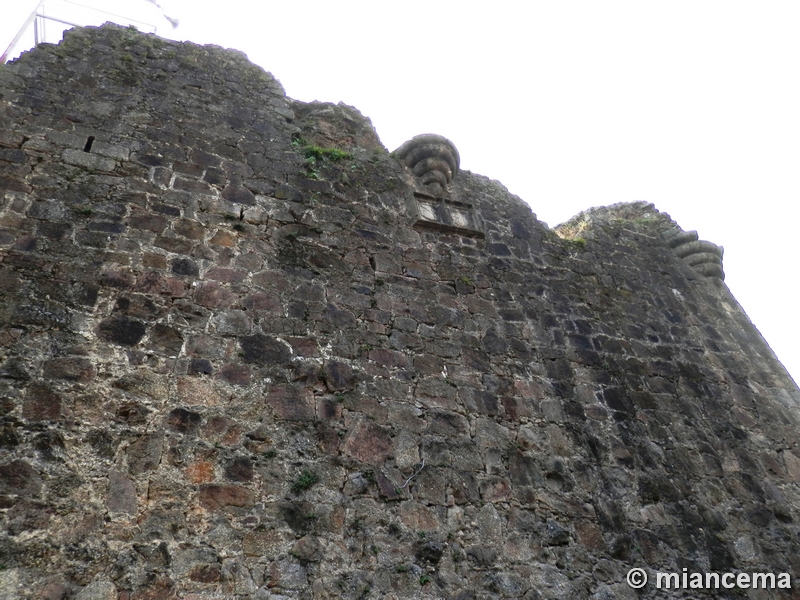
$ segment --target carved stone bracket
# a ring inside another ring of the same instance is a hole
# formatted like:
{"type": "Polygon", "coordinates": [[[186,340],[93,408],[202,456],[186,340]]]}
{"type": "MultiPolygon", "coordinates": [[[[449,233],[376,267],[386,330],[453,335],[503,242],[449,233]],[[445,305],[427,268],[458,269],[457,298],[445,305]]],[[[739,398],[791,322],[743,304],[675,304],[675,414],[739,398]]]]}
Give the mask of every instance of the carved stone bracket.
{"type": "Polygon", "coordinates": [[[404,143],[392,153],[416,176],[419,185],[414,193],[417,211],[414,227],[452,232],[475,237],[484,237],[478,216],[470,204],[453,199],[448,191],[448,187],[457,173],[460,165],[460,156],[454,144],[445,137],[435,134],[421,134],[404,143]]]}
{"type": "Polygon", "coordinates": [[[440,197],[445,194],[448,185],[457,173],[460,165],[460,156],[454,144],[445,137],[435,134],[420,134],[406,142],[396,149],[393,154],[407,166],[421,182],[431,196],[440,197]]]}
{"type": "Polygon", "coordinates": [[[699,240],[697,231],[684,231],[677,227],[666,231],[661,235],[665,241],[675,252],[681,258],[696,271],[706,277],[724,280],[724,274],[722,261],[724,249],[720,246],[708,241],[699,240]]]}

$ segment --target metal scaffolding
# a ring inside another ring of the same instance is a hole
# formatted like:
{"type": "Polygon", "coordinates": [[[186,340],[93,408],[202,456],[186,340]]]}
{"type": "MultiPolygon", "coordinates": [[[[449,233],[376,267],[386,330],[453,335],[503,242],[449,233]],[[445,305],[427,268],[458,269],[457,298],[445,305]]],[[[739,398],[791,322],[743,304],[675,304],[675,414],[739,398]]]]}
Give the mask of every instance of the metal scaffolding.
{"type": "Polygon", "coordinates": [[[150,4],[150,14],[147,21],[137,15],[109,12],[91,4],[91,0],[86,0],[82,3],[74,0],[39,0],[35,8],[25,21],[0,58],[0,64],[6,63],[23,40],[27,38],[26,47],[30,48],[44,42],[57,42],[65,30],[72,27],[95,25],[110,22],[125,26],[133,26],[142,31],[149,33],[157,33],[158,29],[156,22],[166,21],[174,30],[178,25],[178,20],[166,14],[160,4],[155,0],[136,0],[136,4],[129,5],[131,12],[141,12],[144,4],[150,4]],[[31,32],[33,36],[31,45],[31,32]]]}

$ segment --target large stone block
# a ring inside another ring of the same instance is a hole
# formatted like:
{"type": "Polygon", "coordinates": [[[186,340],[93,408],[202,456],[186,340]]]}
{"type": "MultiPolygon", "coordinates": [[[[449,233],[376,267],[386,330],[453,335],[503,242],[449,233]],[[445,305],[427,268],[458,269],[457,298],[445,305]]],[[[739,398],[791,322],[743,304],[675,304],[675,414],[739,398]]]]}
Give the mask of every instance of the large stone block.
{"type": "Polygon", "coordinates": [[[354,424],[345,441],[343,449],[345,453],[362,462],[373,464],[380,464],[384,462],[392,450],[392,441],[387,428],[378,425],[368,420],[360,420],[354,424]]]}
{"type": "Polygon", "coordinates": [[[248,507],[253,505],[255,501],[255,495],[253,491],[239,486],[220,484],[205,484],[200,487],[198,498],[200,505],[207,510],[218,510],[230,507],[248,507]]]}

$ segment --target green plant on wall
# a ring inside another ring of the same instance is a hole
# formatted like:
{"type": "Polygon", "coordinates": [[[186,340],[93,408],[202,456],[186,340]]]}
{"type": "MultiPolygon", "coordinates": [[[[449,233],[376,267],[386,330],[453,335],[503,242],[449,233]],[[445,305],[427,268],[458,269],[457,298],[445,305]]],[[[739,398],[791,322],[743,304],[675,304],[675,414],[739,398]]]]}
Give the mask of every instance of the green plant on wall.
{"type": "Polygon", "coordinates": [[[574,237],[576,238],[566,240],[571,248],[576,251],[581,251],[585,250],[587,242],[585,238],[581,237],[574,237]]]}
{"type": "Polygon", "coordinates": [[[292,137],[292,146],[300,151],[304,155],[307,176],[312,179],[320,179],[320,173],[319,168],[327,161],[334,163],[353,159],[353,155],[346,151],[336,148],[325,148],[311,144],[299,134],[295,133],[292,137]]]}
{"type": "Polygon", "coordinates": [[[299,494],[311,488],[311,487],[320,480],[317,475],[308,469],[304,469],[293,483],[292,482],[291,491],[295,494],[299,494]]]}

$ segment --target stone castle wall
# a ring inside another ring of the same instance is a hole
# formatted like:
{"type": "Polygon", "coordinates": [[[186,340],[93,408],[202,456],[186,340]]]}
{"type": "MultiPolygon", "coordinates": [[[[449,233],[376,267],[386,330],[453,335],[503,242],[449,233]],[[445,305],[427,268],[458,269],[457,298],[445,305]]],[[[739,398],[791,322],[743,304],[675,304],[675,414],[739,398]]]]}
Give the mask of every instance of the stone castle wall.
{"type": "Polygon", "coordinates": [[[275,79],[234,51],[176,43],[110,26],[72,31],[59,46],[44,45],[0,69],[0,598],[156,599],[165,598],[636,598],[624,581],[631,566],[664,571],[764,571],[800,575],[800,450],[797,443],[800,392],[722,283],[719,252],[643,202],[587,211],[553,232],[497,182],[457,169],[457,152],[442,141],[419,171],[406,148],[396,157],[385,151],[368,120],[349,106],[292,102],[275,79]]]}

